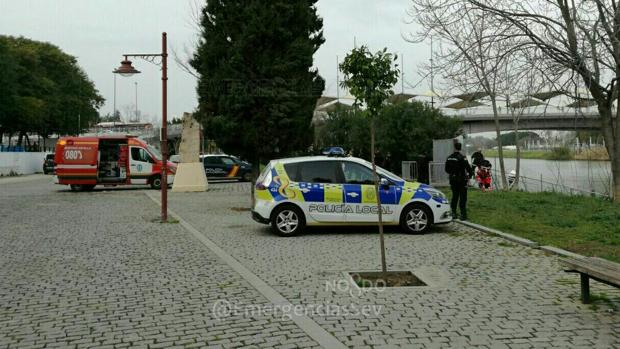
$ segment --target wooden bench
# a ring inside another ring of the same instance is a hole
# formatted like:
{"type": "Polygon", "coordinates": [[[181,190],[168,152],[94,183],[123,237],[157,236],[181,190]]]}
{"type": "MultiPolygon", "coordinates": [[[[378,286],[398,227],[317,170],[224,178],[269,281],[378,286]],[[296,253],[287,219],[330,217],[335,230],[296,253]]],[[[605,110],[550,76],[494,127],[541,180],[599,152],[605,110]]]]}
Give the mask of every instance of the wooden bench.
{"type": "Polygon", "coordinates": [[[586,258],[571,258],[562,260],[563,264],[567,267],[566,272],[574,272],[580,274],[581,284],[581,299],[584,304],[590,303],[590,297],[589,278],[606,284],[612,286],[620,288],[620,264],[594,257],[588,257],[586,258]]]}

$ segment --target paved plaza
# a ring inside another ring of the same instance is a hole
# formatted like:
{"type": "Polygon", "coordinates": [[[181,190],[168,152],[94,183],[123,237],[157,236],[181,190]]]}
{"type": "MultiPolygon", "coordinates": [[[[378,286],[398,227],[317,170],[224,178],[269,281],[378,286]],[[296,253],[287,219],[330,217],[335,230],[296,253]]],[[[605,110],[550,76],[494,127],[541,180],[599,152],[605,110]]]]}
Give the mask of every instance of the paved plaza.
{"type": "Polygon", "coordinates": [[[428,285],[405,288],[360,290],[346,274],[350,271],[380,270],[378,236],[373,228],[315,228],[296,238],[280,238],[250,219],[250,186],[246,183],[211,183],[207,193],[170,193],[170,208],[173,213],[173,223],[157,224],[159,192],[141,188],[101,189],[88,193],[74,193],[51,183],[51,176],[32,176],[0,181],[0,348],[192,348],[196,347],[315,348],[620,348],[620,291],[594,282],[593,291],[599,300],[593,305],[580,304],[578,275],[564,273],[558,257],[454,224],[438,228],[425,235],[407,235],[390,229],[386,237],[388,267],[392,270],[411,270],[428,285]]]}

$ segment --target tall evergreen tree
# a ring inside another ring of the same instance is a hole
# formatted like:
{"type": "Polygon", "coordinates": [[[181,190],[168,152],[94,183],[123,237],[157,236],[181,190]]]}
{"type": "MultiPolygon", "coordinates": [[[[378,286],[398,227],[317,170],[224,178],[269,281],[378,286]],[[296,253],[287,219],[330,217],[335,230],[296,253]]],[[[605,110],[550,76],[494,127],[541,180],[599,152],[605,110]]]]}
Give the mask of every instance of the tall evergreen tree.
{"type": "Polygon", "coordinates": [[[307,148],[312,142],[312,133],[311,121],[316,101],[324,89],[324,81],[313,67],[313,56],[323,42],[322,20],[317,14],[315,4],[318,0],[209,0],[202,11],[201,25],[202,29],[201,39],[191,63],[200,76],[197,92],[199,100],[198,117],[204,123],[207,136],[215,141],[224,151],[237,154],[251,161],[256,166],[270,158],[284,156],[307,148]]]}

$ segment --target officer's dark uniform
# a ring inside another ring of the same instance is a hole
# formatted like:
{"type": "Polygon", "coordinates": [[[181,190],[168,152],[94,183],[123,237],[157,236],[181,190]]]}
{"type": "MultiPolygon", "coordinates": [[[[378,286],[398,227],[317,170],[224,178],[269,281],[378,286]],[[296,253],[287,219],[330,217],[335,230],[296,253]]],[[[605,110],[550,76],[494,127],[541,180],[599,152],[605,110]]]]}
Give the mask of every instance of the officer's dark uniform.
{"type": "Polygon", "coordinates": [[[472,168],[464,155],[457,151],[452,154],[446,159],[445,170],[448,173],[452,192],[451,208],[453,217],[457,217],[456,214],[457,205],[459,206],[462,220],[467,220],[467,214],[466,208],[467,198],[467,187],[468,181],[474,174],[472,168]]]}

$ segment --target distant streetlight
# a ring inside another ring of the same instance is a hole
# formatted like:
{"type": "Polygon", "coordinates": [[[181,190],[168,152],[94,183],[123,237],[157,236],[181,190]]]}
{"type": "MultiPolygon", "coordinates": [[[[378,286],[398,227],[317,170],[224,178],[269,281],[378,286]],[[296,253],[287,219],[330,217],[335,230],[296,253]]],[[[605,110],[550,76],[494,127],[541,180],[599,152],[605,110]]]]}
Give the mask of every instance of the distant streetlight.
{"type": "Polygon", "coordinates": [[[139,121],[138,114],[138,82],[134,82],[135,86],[135,111],[134,122],[138,122],[139,121]]]}
{"type": "Polygon", "coordinates": [[[161,141],[162,165],[161,182],[161,222],[167,222],[167,166],[168,157],[167,136],[167,56],[167,35],[164,31],[162,34],[162,52],[155,54],[122,54],[126,58],[121,62],[121,66],[112,72],[125,77],[129,77],[140,72],[132,66],[132,62],[127,59],[130,57],[135,57],[142,58],[152,63],[157,64],[153,60],[159,57],[161,58],[162,74],[162,123],[160,139],[161,141]]]}
{"type": "Polygon", "coordinates": [[[117,92],[116,87],[116,77],[117,75],[114,70],[113,72],[114,80],[114,87],[113,104],[113,113],[112,117],[113,121],[116,116],[116,96],[117,92]]]}

